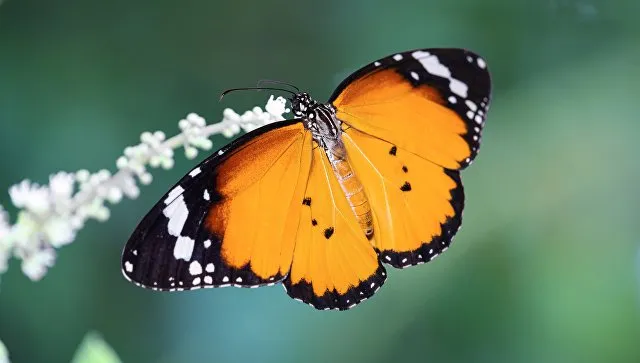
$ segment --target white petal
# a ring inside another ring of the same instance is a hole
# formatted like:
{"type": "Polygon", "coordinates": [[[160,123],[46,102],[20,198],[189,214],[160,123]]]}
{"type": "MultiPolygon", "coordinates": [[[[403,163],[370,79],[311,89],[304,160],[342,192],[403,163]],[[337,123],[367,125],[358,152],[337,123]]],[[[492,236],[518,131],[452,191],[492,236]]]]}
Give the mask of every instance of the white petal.
{"type": "Polygon", "coordinates": [[[75,180],[73,175],[68,173],[62,172],[57,173],[57,174],[50,176],[49,187],[54,198],[58,199],[67,200],[72,196],[73,190],[75,180]]]}
{"type": "Polygon", "coordinates": [[[52,246],[57,248],[70,243],[74,240],[75,236],[75,232],[71,224],[71,220],[59,217],[55,218],[55,217],[50,219],[44,224],[42,228],[47,240],[52,246]]]}
{"type": "Polygon", "coordinates": [[[55,253],[54,249],[50,248],[47,248],[36,251],[22,259],[22,269],[25,275],[27,275],[31,280],[36,281],[40,280],[46,273],[48,268],[53,266],[55,259],[55,253]]]}

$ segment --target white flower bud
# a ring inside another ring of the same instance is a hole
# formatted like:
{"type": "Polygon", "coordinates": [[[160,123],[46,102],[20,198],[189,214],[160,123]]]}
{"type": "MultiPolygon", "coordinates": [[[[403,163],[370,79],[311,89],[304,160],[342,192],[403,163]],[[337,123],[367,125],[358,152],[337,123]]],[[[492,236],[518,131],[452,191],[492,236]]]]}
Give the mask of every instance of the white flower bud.
{"type": "Polygon", "coordinates": [[[140,180],[140,182],[144,185],[150,185],[153,179],[152,175],[149,173],[143,173],[138,176],[140,180]]]}
{"type": "Polygon", "coordinates": [[[103,205],[98,206],[100,207],[95,208],[95,209],[92,214],[93,217],[97,220],[101,222],[103,222],[109,219],[110,215],[110,210],[106,207],[103,205]]]}
{"type": "Polygon", "coordinates": [[[161,167],[166,170],[173,168],[174,164],[174,160],[171,158],[162,158],[161,161],[161,167]]]}
{"type": "Polygon", "coordinates": [[[82,169],[76,172],[76,180],[83,183],[88,181],[90,174],[88,170],[82,169]]]}
{"type": "Polygon", "coordinates": [[[23,257],[22,262],[22,267],[23,273],[29,277],[33,281],[38,281],[43,277],[49,267],[53,266],[55,259],[55,252],[53,248],[45,248],[43,249],[37,250],[23,257]]]}
{"type": "Polygon", "coordinates": [[[229,108],[227,108],[223,110],[223,116],[224,118],[229,120],[230,121],[236,122],[240,120],[240,114],[239,116],[236,112],[229,108]]]}
{"type": "Polygon", "coordinates": [[[198,150],[195,148],[190,146],[186,146],[188,147],[185,147],[185,154],[186,158],[190,159],[194,159],[198,154],[198,150]]]}
{"type": "Polygon", "coordinates": [[[53,247],[58,248],[62,246],[70,243],[74,240],[75,236],[75,232],[72,227],[69,219],[60,217],[52,217],[44,224],[42,228],[45,238],[53,247]]]}
{"type": "Polygon", "coordinates": [[[105,181],[111,177],[111,173],[110,171],[105,169],[101,169],[97,174],[98,177],[100,181],[105,181]]]}
{"type": "Polygon", "coordinates": [[[49,187],[52,195],[54,198],[60,201],[65,201],[69,199],[73,193],[74,179],[73,175],[64,172],[60,172],[50,177],[49,187]]]}
{"type": "Polygon", "coordinates": [[[107,195],[107,199],[110,203],[115,204],[119,203],[122,199],[123,195],[122,191],[118,188],[117,187],[113,187],[111,188],[110,188],[108,193],[107,195]]]}
{"type": "Polygon", "coordinates": [[[226,128],[221,131],[221,133],[222,135],[227,138],[232,138],[235,134],[231,128],[226,128]]]}
{"type": "Polygon", "coordinates": [[[150,142],[153,138],[151,132],[143,132],[140,137],[140,141],[144,143],[146,143],[150,142]]]}
{"type": "Polygon", "coordinates": [[[156,156],[149,158],[149,164],[152,168],[156,168],[159,166],[160,166],[161,161],[161,157],[156,156]]]}
{"type": "Polygon", "coordinates": [[[128,160],[126,157],[122,156],[118,158],[116,162],[116,166],[118,169],[122,169],[127,168],[128,164],[128,160]]]}

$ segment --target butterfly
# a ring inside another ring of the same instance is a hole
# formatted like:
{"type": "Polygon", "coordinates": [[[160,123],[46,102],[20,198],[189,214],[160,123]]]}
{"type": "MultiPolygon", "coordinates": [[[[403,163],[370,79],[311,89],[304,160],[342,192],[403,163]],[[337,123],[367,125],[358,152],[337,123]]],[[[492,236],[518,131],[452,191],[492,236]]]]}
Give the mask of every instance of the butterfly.
{"type": "Polygon", "coordinates": [[[470,165],[477,154],[490,101],[491,81],[485,60],[472,52],[461,49],[419,49],[391,55],[369,64],[350,75],[338,86],[327,103],[320,103],[304,92],[289,91],[293,119],[269,124],[244,135],[215,152],[187,174],[165,194],[140,222],[124,248],[121,265],[124,276],[139,286],[164,291],[176,291],[229,286],[256,287],[281,283],[290,297],[322,310],[346,310],[371,297],[384,283],[387,276],[385,265],[401,268],[429,262],[448,248],[460,226],[464,202],[460,171],[470,165]]]}

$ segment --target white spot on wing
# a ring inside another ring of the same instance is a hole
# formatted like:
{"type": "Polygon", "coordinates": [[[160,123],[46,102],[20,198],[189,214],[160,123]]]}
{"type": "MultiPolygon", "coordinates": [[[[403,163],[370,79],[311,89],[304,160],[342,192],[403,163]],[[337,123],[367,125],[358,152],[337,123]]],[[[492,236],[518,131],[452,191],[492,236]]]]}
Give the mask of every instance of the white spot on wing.
{"type": "Polygon", "coordinates": [[[411,73],[412,79],[413,77],[416,81],[419,80],[419,77],[417,73],[413,71],[411,73]]]}
{"type": "Polygon", "coordinates": [[[236,282],[241,283],[242,282],[242,278],[241,277],[237,277],[236,280],[236,282]]]}
{"type": "Polygon", "coordinates": [[[462,97],[467,97],[468,86],[463,82],[459,80],[452,78],[450,78],[450,89],[453,93],[457,94],[462,97]]]}
{"type": "Polygon", "coordinates": [[[427,52],[421,51],[412,52],[412,56],[421,63],[427,72],[433,75],[448,79],[450,91],[464,98],[467,98],[468,86],[463,82],[452,77],[450,70],[439,61],[438,57],[427,52]]]}
{"type": "Polygon", "coordinates": [[[193,281],[192,284],[195,285],[199,285],[201,283],[201,279],[200,277],[196,277],[193,281]]]}
{"type": "Polygon", "coordinates": [[[175,199],[184,192],[184,189],[179,185],[170,191],[167,197],[164,202],[166,206],[167,205],[168,205],[175,199]]]}
{"type": "Polygon", "coordinates": [[[206,272],[211,273],[213,273],[215,271],[215,267],[213,263],[208,263],[205,268],[206,272]]]}
{"type": "Polygon", "coordinates": [[[486,67],[486,63],[483,59],[479,57],[477,60],[477,62],[478,66],[482,69],[485,69],[486,67]]]}
{"type": "Polygon", "coordinates": [[[181,236],[178,237],[173,251],[175,259],[182,259],[186,261],[190,260],[193,252],[194,240],[188,237],[181,236]]]}
{"type": "Polygon", "coordinates": [[[209,190],[205,189],[203,195],[203,199],[208,201],[210,200],[210,196],[208,191],[209,190]]]}
{"type": "Polygon", "coordinates": [[[211,245],[212,244],[210,240],[208,239],[203,242],[205,249],[209,248],[211,245]]]}
{"type": "Polygon", "coordinates": [[[467,106],[468,106],[470,110],[475,112],[477,110],[477,106],[474,102],[470,100],[466,100],[465,102],[467,106]]]}
{"type": "Polygon", "coordinates": [[[167,224],[168,233],[173,236],[178,237],[181,233],[189,213],[185,201],[184,203],[184,198],[181,194],[179,197],[174,200],[168,205],[164,208],[163,213],[169,220],[167,224]]]}
{"type": "Polygon", "coordinates": [[[126,272],[127,272],[131,273],[133,270],[133,264],[131,262],[127,261],[126,261],[124,265],[125,267],[126,272]]]}
{"type": "Polygon", "coordinates": [[[393,56],[393,58],[394,60],[399,61],[403,59],[403,56],[401,54],[397,54],[393,56]]]}
{"type": "Polygon", "coordinates": [[[225,283],[229,281],[229,280],[228,276],[224,276],[223,278],[223,282],[225,282],[225,283]]]}
{"type": "Polygon", "coordinates": [[[202,274],[202,267],[198,261],[193,261],[189,266],[189,273],[192,275],[198,275],[202,274]]]}
{"type": "Polygon", "coordinates": [[[380,67],[381,63],[377,61],[375,63],[374,61],[374,66],[378,67],[379,65],[380,67]]]}
{"type": "Polygon", "coordinates": [[[450,96],[448,99],[450,103],[455,104],[457,101],[456,97],[454,96],[450,96]]]}
{"type": "Polygon", "coordinates": [[[205,276],[204,278],[204,282],[207,284],[212,284],[213,280],[211,276],[205,276]]]}
{"type": "Polygon", "coordinates": [[[195,168],[188,174],[192,177],[194,177],[201,173],[201,169],[198,167],[195,168]]]}

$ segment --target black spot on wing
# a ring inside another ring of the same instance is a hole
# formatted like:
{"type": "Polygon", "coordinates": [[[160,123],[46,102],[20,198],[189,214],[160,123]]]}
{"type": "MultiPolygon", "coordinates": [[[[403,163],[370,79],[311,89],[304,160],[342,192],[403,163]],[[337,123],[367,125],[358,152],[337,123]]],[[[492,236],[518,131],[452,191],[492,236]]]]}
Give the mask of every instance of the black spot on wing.
{"type": "Polygon", "coordinates": [[[402,169],[405,174],[406,172],[407,174],[408,170],[407,166],[405,166],[403,165],[402,169]]]}
{"type": "Polygon", "coordinates": [[[412,191],[411,190],[411,186],[409,182],[408,181],[404,181],[406,182],[399,188],[404,192],[412,191]]]}
{"type": "Polygon", "coordinates": [[[303,199],[302,204],[307,206],[311,206],[311,198],[307,197],[303,199]]]}
{"type": "Polygon", "coordinates": [[[332,236],[334,232],[334,228],[333,227],[329,227],[324,230],[324,235],[326,239],[328,239],[332,236]]]}
{"type": "Polygon", "coordinates": [[[397,152],[397,148],[396,146],[392,146],[389,152],[389,154],[395,156],[397,152]]]}
{"type": "Polygon", "coordinates": [[[312,219],[311,223],[312,223],[313,226],[316,226],[318,223],[316,219],[312,219]]]}

